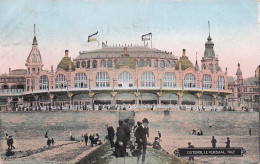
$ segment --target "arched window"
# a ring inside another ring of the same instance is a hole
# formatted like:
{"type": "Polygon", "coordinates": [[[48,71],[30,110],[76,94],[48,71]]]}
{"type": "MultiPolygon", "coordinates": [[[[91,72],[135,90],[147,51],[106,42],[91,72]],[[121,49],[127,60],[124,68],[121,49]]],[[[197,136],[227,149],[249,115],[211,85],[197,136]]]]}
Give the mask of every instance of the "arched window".
{"type": "Polygon", "coordinates": [[[204,89],[211,89],[212,87],[212,79],[210,75],[207,74],[203,76],[202,87],[204,89]]]}
{"type": "Polygon", "coordinates": [[[114,66],[115,68],[118,62],[117,58],[115,61],[114,59],[114,66]]]}
{"type": "Polygon", "coordinates": [[[101,60],[100,66],[102,67],[106,67],[106,61],[105,60],[101,60]]]}
{"type": "Polygon", "coordinates": [[[88,60],[87,63],[87,68],[90,68],[90,60],[88,60]]]}
{"type": "Polygon", "coordinates": [[[86,62],[84,61],[83,60],[81,64],[82,68],[85,68],[86,66],[86,62]]]}
{"type": "Polygon", "coordinates": [[[147,60],[146,61],[146,67],[151,67],[151,60],[149,59],[147,60]]]}
{"type": "Polygon", "coordinates": [[[167,68],[170,67],[170,62],[168,61],[166,61],[166,66],[167,68]]]}
{"type": "Polygon", "coordinates": [[[144,67],[144,60],[142,58],[139,62],[139,67],[144,67]]]}
{"type": "Polygon", "coordinates": [[[213,65],[212,62],[209,66],[209,68],[211,71],[212,74],[213,72],[213,65]]]}
{"type": "Polygon", "coordinates": [[[92,68],[97,68],[97,61],[95,60],[93,60],[92,64],[92,68]]]}
{"type": "Polygon", "coordinates": [[[80,61],[77,61],[76,63],[76,67],[79,68],[80,68],[80,61]]]}
{"type": "Polygon", "coordinates": [[[87,77],[85,73],[76,73],[75,77],[74,78],[74,87],[77,88],[87,88],[87,77]]]}
{"type": "Polygon", "coordinates": [[[175,68],[175,62],[173,60],[171,63],[171,67],[174,68],[175,68]]]}
{"type": "Polygon", "coordinates": [[[2,93],[8,93],[8,85],[3,85],[2,88],[2,93]]]}
{"type": "Polygon", "coordinates": [[[166,73],[165,72],[164,77],[163,85],[164,87],[175,88],[176,86],[176,78],[174,73],[170,72],[166,73]]]}
{"type": "Polygon", "coordinates": [[[42,90],[47,90],[49,88],[48,83],[49,85],[48,78],[46,75],[44,75],[40,77],[39,84],[39,89],[42,90]]]}
{"type": "Polygon", "coordinates": [[[225,89],[225,80],[223,76],[221,76],[218,78],[217,85],[217,89],[221,90],[225,89]]]}
{"type": "Polygon", "coordinates": [[[36,55],[33,55],[32,61],[33,63],[37,63],[37,59],[36,55]]]}
{"type": "Polygon", "coordinates": [[[162,59],[160,62],[160,67],[163,68],[165,67],[165,63],[162,59]]]}
{"type": "Polygon", "coordinates": [[[109,76],[107,72],[98,72],[96,78],[96,87],[102,88],[105,87],[110,87],[110,81],[109,76]]]}
{"type": "Polygon", "coordinates": [[[155,77],[153,73],[154,72],[144,72],[142,76],[141,82],[141,86],[144,87],[155,87],[155,77]]]}
{"type": "Polygon", "coordinates": [[[195,88],[196,86],[196,80],[193,74],[189,73],[190,74],[186,74],[184,78],[184,88],[195,88]]]}
{"type": "Polygon", "coordinates": [[[138,67],[138,60],[135,60],[136,67],[138,67]]]}
{"type": "Polygon", "coordinates": [[[155,60],[154,63],[154,67],[157,68],[158,66],[158,60],[155,60]]]}
{"type": "Polygon", "coordinates": [[[60,89],[68,87],[67,86],[67,82],[65,77],[66,76],[62,74],[58,74],[56,77],[55,82],[55,88],[60,89]]]}
{"type": "Polygon", "coordinates": [[[112,60],[108,60],[107,62],[107,66],[108,68],[112,68],[112,60]]]}
{"type": "Polygon", "coordinates": [[[120,73],[118,81],[118,87],[133,87],[133,79],[132,75],[128,72],[124,72],[120,73]]]}

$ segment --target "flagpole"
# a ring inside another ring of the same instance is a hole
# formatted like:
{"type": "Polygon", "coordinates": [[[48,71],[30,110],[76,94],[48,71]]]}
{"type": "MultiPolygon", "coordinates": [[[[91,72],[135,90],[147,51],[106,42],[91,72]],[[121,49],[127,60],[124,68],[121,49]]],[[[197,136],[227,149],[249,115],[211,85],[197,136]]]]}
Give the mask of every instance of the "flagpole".
{"type": "Polygon", "coordinates": [[[151,34],[151,49],[152,47],[152,32],[151,34]]]}
{"type": "Polygon", "coordinates": [[[98,34],[98,50],[99,48],[99,32],[98,34]]]}

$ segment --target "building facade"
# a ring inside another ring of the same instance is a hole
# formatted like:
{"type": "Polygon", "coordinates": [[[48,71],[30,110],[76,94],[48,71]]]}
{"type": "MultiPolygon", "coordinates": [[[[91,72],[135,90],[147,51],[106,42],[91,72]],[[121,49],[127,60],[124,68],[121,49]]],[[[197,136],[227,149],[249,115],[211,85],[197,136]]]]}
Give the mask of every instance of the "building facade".
{"type": "Polygon", "coordinates": [[[218,63],[218,59],[215,55],[214,48],[214,44],[210,36],[206,39],[204,55],[201,60],[201,67],[196,61],[194,66],[189,59],[184,48],[180,58],[169,52],[163,51],[153,48],[149,48],[145,46],[117,45],[112,47],[105,45],[100,49],[86,52],[80,52],[78,56],[72,61],[69,55],[69,51],[65,49],[65,55],[55,70],[51,66],[51,70],[43,70],[42,56],[38,48],[36,36],[33,39],[32,49],[25,63],[26,69],[10,71],[6,74],[0,76],[0,98],[2,108],[15,108],[19,106],[32,106],[36,107],[57,106],[66,106],[70,108],[80,105],[105,104],[113,105],[128,104],[136,106],[144,104],[163,105],[161,104],[204,106],[225,106],[231,92],[228,86],[227,68],[224,73],[218,63]]]}
{"type": "Polygon", "coordinates": [[[256,68],[254,77],[244,78],[243,78],[241,69],[240,68],[240,64],[238,64],[238,68],[236,74],[236,79],[232,77],[228,77],[228,85],[230,90],[232,90],[232,95],[230,96],[228,101],[229,101],[230,106],[239,107],[243,108],[259,110],[259,105],[260,85],[260,65],[256,68]]]}

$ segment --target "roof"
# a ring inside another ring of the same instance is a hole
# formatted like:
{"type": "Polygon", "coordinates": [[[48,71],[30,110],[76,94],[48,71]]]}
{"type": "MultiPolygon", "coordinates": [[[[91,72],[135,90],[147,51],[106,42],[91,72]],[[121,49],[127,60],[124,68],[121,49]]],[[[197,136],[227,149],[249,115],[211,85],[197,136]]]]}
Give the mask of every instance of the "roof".
{"type": "Polygon", "coordinates": [[[233,77],[231,76],[229,76],[227,77],[228,81],[228,85],[231,85],[235,83],[235,81],[233,77]]]}
{"type": "Polygon", "coordinates": [[[186,70],[188,68],[194,68],[193,64],[192,63],[188,58],[187,56],[184,56],[180,57],[180,58],[176,64],[175,67],[176,70],[179,70],[179,65],[181,62],[181,68],[182,70],[186,70]]]}
{"type": "Polygon", "coordinates": [[[132,69],[135,69],[136,67],[136,65],[134,59],[132,59],[128,56],[130,55],[122,55],[120,59],[116,64],[115,67],[118,69],[124,66],[126,66],[132,69]]]}
{"type": "MultiPolygon", "coordinates": [[[[159,58],[176,59],[177,61],[177,57],[172,54],[172,53],[164,51],[159,50],[154,48],[150,48],[142,46],[127,46],[127,51],[130,57],[139,58],[137,57],[144,58],[159,58]]],[[[74,59],[75,61],[80,60],[95,58],[117,58],[121,57],[122,54],[124,54],[124,47],[102,47],[102,48],[97,50],[91,51],[84,51],[79,53],[81,54],[74,59]]]]}
{"type": "Polygon", "coordinates": [[[244,85],[256,85],[256,84],[258,80],[258,78],[254,77],[250,77],[243,80],[243,82],[244,85]]]}
{"type": "Polygon", "coordinates": [[[11,75],[26,75],[27,74],[27,70],[23,69],[15,69],[17,70],[13,70],[8,73],[11,75]]]}
{"type": "Polygon", "coordinates": [[[63,59],[62,59],[57,67],[57,69],[62,69],[66,71],[69,71],[70,63],[71,65],[71,69],[74,71],[76,67],[74,63],[73,63],[69,57],[63,57],[63,59]]]}
{"type": "Polygon", "coordinates": [[[211,41],[212,39],[210,36],[206,39],[208,40],[205,44],[204,58],[205,57],[215,57],[215,53],[213,49],[214,45],[215,44],[211,41]]]}

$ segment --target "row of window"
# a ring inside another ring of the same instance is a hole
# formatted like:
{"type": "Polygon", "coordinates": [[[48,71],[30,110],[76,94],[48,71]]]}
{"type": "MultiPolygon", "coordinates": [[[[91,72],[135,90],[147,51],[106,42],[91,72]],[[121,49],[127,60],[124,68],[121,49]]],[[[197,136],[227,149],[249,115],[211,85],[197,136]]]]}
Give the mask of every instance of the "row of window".
{"type": "MultiPolygon", "coordinates": [[[[103,87],[110,87],[110,80],[109,76],[107,72],[98,72],[96,76],[96,87],[102,88],[103,87]]],[[[118,82],[118,86],[121,87],[132,87],[134,82],[133,83],[133,78],[131,74],[128,72],[123,72],[119,75],[118,82]]],[[[144,72],[141,79],[141,86],[144,87],[155,87],[155,77],[153,73],[154,72],[144,72]]],[[[88,84],[87,77],[85,73],[77,73],[75,77],[74,78],[74,87],[77,88],[87,88],[88,84]]],[[[164,74],[163,85],[164,87],[175,88],[177,83],[176,82],[176,77],[174,73],[170,72],[164,74]]],[[[185,75],[183,83],[183,87],[186,88],[196,88],[196,80],[194,75],[190,73],[189,73],[185,75]]],[[[56,77],[55,82],[55,88],[66,88],[67,86],[67,81],[64,75],[59,73],[56,77]]],[[[211,89],[212,87],[212,79],[210,75],[204,75],[203,77],[202,84],[202,88],[205,89],[211,89]]],[[[48,77],[46,76],[41,76],[40,78],[40,82],[39,84],[40,90],[44,90],[48,89],[48,77]]],[[[225,89],[225,80],[223,76],[219,76],[217,83],[217,89],[221,89],[219,90],[225,89]]]]}
{"type": "MultiPolygon", "coordinates": [[[[135,60],[136,66],[137,67],[152,67],[152,61],[149,59],[145,60],[141,59],[140,61],[135,60]]],[[[169,68],[170,67],[174,68],[175,66],[175,61],[168,61],[160,60],[160,68],[165,68],[165,67],[169,68]]],[[[77,61],[76,63],[76,67],[78,68],[82,67],[83,68],[90,68],[91,63],[90,63],[89,59],[86,63],[86,61],[81,61],[83,62],[77,61]]],[[[100,67],[104,67],[111,68],[113,67],[112,60],[107,60],[109,61],[103,60],[101,60],[100,65],[100,67]]],[[[92,68],[97,68],[98,65],[97,60],[93,60],[92,63],[92,68]]],[[[157,68],[158,68],[159,61],[157,60],[155,60],[154,63],[154,67],[157,68]]],[[[118,61],[119,60],[114,60],[114,65],[116,65],[118,61]]]]}
{"type": "Polygon", "coordinates": [[[25,82],[25,78],[12,78],[8,79],[6,78],[2,78],[1,77],[0,82],[4,83],[7,82],[11,82],[9,83],[14,82],[25,82]]]}

